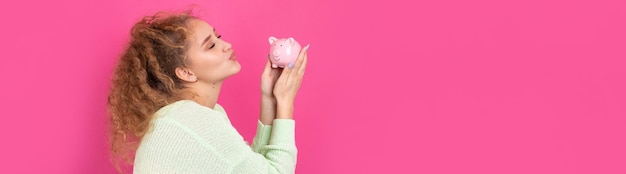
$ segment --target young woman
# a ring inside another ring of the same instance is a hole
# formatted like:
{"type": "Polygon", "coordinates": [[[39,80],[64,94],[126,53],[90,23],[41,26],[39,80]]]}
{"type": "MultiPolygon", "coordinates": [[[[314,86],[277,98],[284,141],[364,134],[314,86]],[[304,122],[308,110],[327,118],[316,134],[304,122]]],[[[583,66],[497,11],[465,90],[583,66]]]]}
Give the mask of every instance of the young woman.
{"type": "MultiPolygon", "coordinates": [[[[114,159],[122,159],[126,162],[134,162],[133,173],[294,173],[296,164],[297,152],[294,136],[295,121],[293,119],[294,101],[306,68],[308,45],[302,50],[294,66],[278,69],[271,68],[269,58],[261,77],[261,111],[256,134],[250,147],[231,124],[223,107],[217,103],[222,84],[229,77],[239,72],[241,68],[231,44],[222,39],[214,27],[187,12],[177,14],[158,13],[144,18],[132,27],[130,42],[121,57],[115,71],[108,100],[111,130],[111,146],[114,159]]],[[[119,161],[115,160],[118,167],[119,161]]]]}

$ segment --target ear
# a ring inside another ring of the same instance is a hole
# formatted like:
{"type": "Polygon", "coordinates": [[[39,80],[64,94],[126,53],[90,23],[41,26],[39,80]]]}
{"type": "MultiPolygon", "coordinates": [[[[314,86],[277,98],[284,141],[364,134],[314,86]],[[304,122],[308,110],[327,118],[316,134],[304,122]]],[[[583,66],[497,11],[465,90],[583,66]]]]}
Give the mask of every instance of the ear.
{"type": "Polygon", "coordinates": [[[178,78],[185,82],[191,82],[189,83],[197,82],[198,79],[196,75],[187,68],[182,67],[178,67],[175,69],[175,73],[178,78]]]}
{"type": "Polygon", "coordinates": [[[288,39],[289,44],[292,45],[293,45],[295,41],[294,38],[290,37],[288,39]]]}
{"type": "Polygon", "coordinates": [[[270,36],[269,39],[269,43],[272,44],[274,44],[272,43],[279,39],[275,38],[277,37],[270,36]]]}

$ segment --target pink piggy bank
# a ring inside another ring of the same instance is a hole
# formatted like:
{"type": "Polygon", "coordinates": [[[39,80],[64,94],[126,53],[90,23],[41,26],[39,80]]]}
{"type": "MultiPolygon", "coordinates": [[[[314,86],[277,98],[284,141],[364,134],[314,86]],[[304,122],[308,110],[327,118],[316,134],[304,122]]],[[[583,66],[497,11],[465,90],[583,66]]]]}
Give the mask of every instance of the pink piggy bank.
{"type": "Polygon", "coordinates": [[[293,66],[298,56],[301,49],[301,45],[292,37],[280,39],[273,37],[269,37],[269,42],[271,46],[270,48],[270,52],[269,56],[272,63],[272,68],[276,68],[278,67],[283,68],[290,65],[293,66]]]}

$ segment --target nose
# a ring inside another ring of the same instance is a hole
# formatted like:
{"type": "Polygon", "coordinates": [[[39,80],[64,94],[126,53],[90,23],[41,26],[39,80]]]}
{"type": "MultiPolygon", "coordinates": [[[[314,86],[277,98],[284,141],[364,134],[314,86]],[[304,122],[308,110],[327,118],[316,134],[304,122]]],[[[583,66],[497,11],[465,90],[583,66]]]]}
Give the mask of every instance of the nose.
{"type": "Polygon", "coordinates": [[[274,50],[272,53],[273,56],[275,57],[279,57],[280,55],[280,51],[278,50],[274,50]]]}
{"type": "Polygon", "coordinates": [[[224,46],[223,50],[224,52],[228,52],[232,50],[232,46],[229,42],[223,41],[225,46],[224,46]]]}

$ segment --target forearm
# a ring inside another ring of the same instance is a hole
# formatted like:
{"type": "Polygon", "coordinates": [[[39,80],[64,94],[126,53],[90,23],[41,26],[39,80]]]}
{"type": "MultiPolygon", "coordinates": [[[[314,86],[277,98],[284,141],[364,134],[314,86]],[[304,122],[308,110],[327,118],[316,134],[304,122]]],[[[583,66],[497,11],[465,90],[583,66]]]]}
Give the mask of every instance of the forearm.
{"type": "Polygon", "coordinates": [[[293,119],[294,106],[294,102],[289,100],[281,100],[277,102],[276,119],[293,119]]]}
{"type": "Polygon", "coordinates": [[[275,117],[276,117],[277,103],[275,98],[267,96],[262,96],[261,99],[260,120],[264,125],[272,125],[272,123],[275,117]]]}

